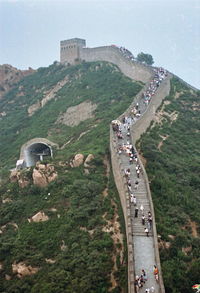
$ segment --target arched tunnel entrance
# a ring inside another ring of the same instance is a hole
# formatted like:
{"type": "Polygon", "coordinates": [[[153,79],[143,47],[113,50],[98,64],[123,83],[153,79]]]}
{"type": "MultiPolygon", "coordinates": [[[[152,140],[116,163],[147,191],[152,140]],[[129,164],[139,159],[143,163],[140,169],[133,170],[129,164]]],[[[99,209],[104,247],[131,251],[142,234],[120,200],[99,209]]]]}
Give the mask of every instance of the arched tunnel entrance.
{"type": "Polygon", "coordinates": [[[52,152],[52,148],[49,146],[43,143],[34,143],[26,148],[24,154],[24,158],[26,163],[26,167],[30,167],[35,165],[37,161],[44,161],[42,160],[46,157],[52,157],[53,153],[52,152]]]}
{"type": "Polygon", "coordinates": [[[53,147],[58,148],[58,145],[46,139],[42,138],[36,138],[29,141],[22,146],[20,156],[20,160],[17,161],[17,168],[30,167],[35,165],[38,161],[42,161],[46,158],[54,157],[53,156],[53,147]]]}

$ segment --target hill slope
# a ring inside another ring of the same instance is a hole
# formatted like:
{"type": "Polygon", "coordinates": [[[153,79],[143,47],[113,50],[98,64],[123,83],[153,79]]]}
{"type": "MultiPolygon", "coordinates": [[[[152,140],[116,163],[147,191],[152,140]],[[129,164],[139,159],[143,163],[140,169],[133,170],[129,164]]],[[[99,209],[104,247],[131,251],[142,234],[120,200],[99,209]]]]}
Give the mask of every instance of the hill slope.
{"type": "MultiPolygon", "coordinates": [[[[126,246],[123,234],[123,218],[109,163],[109,127],[110,121],[120,115],[129,106],[137,92],[142,88],[141,84],[133,82],[121,74],[116,66],[103,62],[94,62],[70,67],[54,64],[46,68],[41,68],[35,73],[24,79],[0,101],[0,107],[3,114],[0,118],[1,187],[0,224],[1,235],[0,246],[0,264],[1,274],[0,291],[5,292],[126,292],[126,246]],[[7,170],[14,167],[19,155],[21,146],[31,138],[44,137],[59,145],[54,151],[54,158],[44,162],[44,166],[39,164],[34,170],[53,166],[58,178],[43,189],[33,184],[33,168],[22,171],[16,182],[9,182],[7,170]],[[83,162],[77,167],[72,167],[74,158],[77,153],[84,155],[83,162]],[[39,211],[46,221],[37,223],[32,220],[39,211]],[[19,183],[28,182],[28,186],[20,188],[19,183]],[[90,153],[91,162],[83,164],[90,153]],[[28,270],[30,275],[22,277],[28,270]]],[[[138,143],[139,150],[144,159],[151,184],[158,232],[160,236],[160,249],[164,282],[167,293],[189,293],[193,284],[199,281],[200,254],[199,177],[199,92],[195,92],[173,77],[171,84],[171,92],[159,109],[151,126],[138,143]]]]}
{"type": "Polygon", "coordinates": [[[10,89],[14,87],[16,83],[17,83],[25,76],[32,74],[35,70],[34,71],[31,67],[27,70],[20,70],[7,64],[3,64],[5,65],[0,65],[0,98],[1,100],[2,96],[6,94],[10,89]]]}
{"type": "Polygon", "coordinates": [[[96,62],[69,67],[54,64],[47,68],[42,68],[32,75],[23,80],[0,101],[0,106],[6,114],[0,121],[0,134],[2,138],[0,147],[2,175],[0,217],[1,236],[0,249],[1,278],[0,287],[1,292],[103,292],[126,292],[126,247],[123,233],[123,219],[117,194],[111,173],[108,153],[109,149],[109,122],[123,112],[131,102],[136,94],[141,88],[141,84],[133,82],[121,74],[116,66],[102,62],[96,62]],[[53,166],[58,175],[56,180],[52,182],[45,188],[41,188],[33,184],[33,168],[20,172],[20,178],[25,179],[29,184],[23,188],[18,187],[19,179],[14,182],[8,182],[3,170],[13,167],[18,158],[21,145],[35,137],[46,137],[60,146],[54,153],[54,159],[39,165],[34,170],[46,167],[43,165],[53,166]],[[86,158],[90,153],[92,158],[90,162],[82,164],[78,167],[72,167],[72,161],[77,153],[81,153],[86,158]],[[91,108],[84,117],[80,118],[76,112],[82,114],[78,106],[85,110],[91,108]],[[39,216],[45,221],[39,222],[33,220],[39,216]],[[70,110],[72,114],[68,120],[65,114],[70,110]],[[120,215],[122,231],[117,216],[120,215]]]}

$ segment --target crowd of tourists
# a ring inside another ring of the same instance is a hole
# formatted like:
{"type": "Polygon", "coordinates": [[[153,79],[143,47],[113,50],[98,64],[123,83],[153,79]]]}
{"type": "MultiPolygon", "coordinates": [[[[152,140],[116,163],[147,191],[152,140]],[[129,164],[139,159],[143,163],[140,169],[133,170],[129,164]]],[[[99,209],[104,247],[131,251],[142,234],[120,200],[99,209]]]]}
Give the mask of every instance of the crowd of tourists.
{"type": "Polygon", "coordinates": [[[126,58],[132,61],[136,61],[136,59],[133,55],[132,52],[131,52],[127,49],[125,47],[121,46],[120,47],[116,45],[112,45],[110,46],[118,48],[121,54],[126,58]]]}
{"type": "MultiPolygon", "coordinates": [[[[147,283],[148,279],[147,275],[144,269],[141,270],[141,274],[140,276],[136,275],[134,283],[136,291],[137,292],[139,292],[139,289],[144,287],[145,283],[147,283]]],[[[154,265],[153,270],[152,269],[156,282],[158,282],[158,277],[159,273],[158,269],[156,265],[154,265]]],[[[145,291],[145,293],[154,293],[155,291],[155,289],[152,285],[150,288],[146,288],[145,291]]]]}
{"type": "Polygon", "coordinates": [[[124,57],[132,61],[136,60],[135,59],[133,55],[129,50],[124,47],[120,46],[122,47],[119,47],[119,50],[124,57]]]}
{"type": "Polygon", "coordinates": [[[150,82],[150,83],[147,89],[143,94],[144,103],[148,105],[152,97],[153,96],[154,96],[156,91],[163,80],[167,75],[167,71],[165,69],[161,68],[157,68],[153,70],[155,71],[154,77],[150,82]]]}

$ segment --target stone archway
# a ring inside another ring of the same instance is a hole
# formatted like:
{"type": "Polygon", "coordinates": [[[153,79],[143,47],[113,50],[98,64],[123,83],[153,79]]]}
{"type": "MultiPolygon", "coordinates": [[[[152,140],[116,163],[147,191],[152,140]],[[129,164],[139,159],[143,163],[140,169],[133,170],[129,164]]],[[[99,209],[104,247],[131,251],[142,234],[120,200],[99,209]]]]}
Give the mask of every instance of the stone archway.
{"type": "Polygon", "coordinates": [[[35,165],[37,161],[44,161],[42,160],[46,157],[53,157],[53,147],[59,148],[58,147],[58,145],[46,139],[42,138],[36,138],[34,139],[33,139],[24,144],[21,148],[20,156],[20,160],[18,162],[20,161],[24,168],[25,167],[30,167],[35,165]]]}

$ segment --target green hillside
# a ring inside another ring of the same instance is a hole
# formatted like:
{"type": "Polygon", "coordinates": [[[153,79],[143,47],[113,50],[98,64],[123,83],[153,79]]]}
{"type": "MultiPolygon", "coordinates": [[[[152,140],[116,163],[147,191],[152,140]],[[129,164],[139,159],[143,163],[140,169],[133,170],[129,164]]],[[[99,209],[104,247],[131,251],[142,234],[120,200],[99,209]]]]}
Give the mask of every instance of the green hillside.
{"type": "Polygon", "coordinates": [[[200,176],[200,137],[199,133],[200,125],[200,91],[196,92],[187,87],[177,79],[173,78],[171,82],[171,91],[169,96],[165,100],[158,111],[156,122],[152,122],[151,126],[147,132],[143,135],[138,145],[142,154],[146,160],[146,169],[149,177],[156,217],[157,231],[161,237],[160,242],[161,264],[162,264],[165,287],[167,293],[185,293],[194,292],[191,288],[195,283],[199,283],[200,279],[200,176]]]}
{"type": "MultiPolygon", "coordinates": [[[[99,63],[87,63],[80,65],[66,68],[62,65],[52,65],[47,68],[40,68],[36,73],[29,76],[19,83],[17,87],[8,93],[0,102],[1,112],[5,111],[7,115],[0,120],[0,132],[1,140],[0,151],[2,155],[1,164],[4,166],[15,162],[18,158],[21,145],[30,139],[36,137],[44,137],[56,142],[61,146],[71,138],[75,141],[82,131],[91,126],[98,121],[98,126],[105,125],[109,128],[109,123],[113,117],[124,111],[129,104],[133,97],[141,88],[140,84],[135,84],[121,74],[118,70],[116,66],[107,65],[103,62],[99,63]],[[86,100],[89,100],[98,105],[96,110],[94,119],[91,119],[82,123],[76,127],[70,127],[60,124],[55,124],[59,114],[67,110],[68,107],[77,105],[86,100]],[[45,105],[45,107],[40,109],[31,117],[28,116],[28,107],[42,99],[45,93],[49,90],[65,77],[68,77],[69,82],[58,91],[55,98],[45,105]]],[[[91,131],[87,136],[91,137],[92,133],[96,133],[96,130],[91,131]]],[[[109,136],[108,132],[106,132],[105,136],[109,136]]],[[[87,145],[85,151],[89,150],[87,145]]],[[[81,141],[79,145],[83,145],[81,141]]]]}
{"type": "MultiPolygon", "coordinates": [[[[25,292],[36,293],[80,292],[99,293],[109,292],[114,293],[127,293],[127,265],[126,244],[123,217],[118,194],[114,183],[109,157],[109,132],[110,122],[126,110],[143,85],[133,82],[122,74],[116,66],[105,62],[93,62],[68,67],[55,63],[47,68],[40,68],[33,74],[25,78],[0,101],[0,142],[0,292],[17,293],[25,292]],[[33,184],[33,167],[21,171],[20,178],[30,183],[24,188],[19,187],[19,179],[13,183],[9,178],[10,172],[19,158],[21,146],[29,140],[38,137],[47,139],[59,145],[53,151],[53,158],[44,161],[45,166],[53,165],[58,175],[56,180],[41,188],[33,184]],[[82,154],[85,160],[90,153],[93,158],[87,165],[82,164],[78,167],[71,167],[75,154],[82,154]],[[16,275],[15,266],[21,263],[37,272],[26,276],[16,275]],[[78,116],[78,105],[82,107],[82,111],[91,106],[92,111],[82,122],[78,116]],[[34,222],[30,219],[39,212],[43,212],[48,219],[43,222],[34,222]],[[76,109],[67,121],[65,115],[69,109],[76,109]]],[[[200,282],[200,220],[199,211],[200,169],[199,104],[200,92],[193,91],[174,77],[171,81],[171,92],[156,113],[156,118],[138,143],[138,148],[146,163],[154,205],[164,283],[167,293],[192,293],[191,285],[200,282]]]]}
{"type": "Polygon", "coordinates": [[[116,66],[103,62],[94,62],[70,67],[54,64],[46,68],[41,68],[35,73],[25,78],[0,101],[1,112],[5,112],[6,116],[2,117],[0,121],[1,186],[0,221],[1,236],[0,241],[0,292],[29,292],[33,293],[84,292],[126,292],[127,288],[126,271],[126,248],[123,218],[118,196],[110,169],[109,154],[109,129],[110,121],[120,115],[129,105],[142,87],[141,83],[135,83],[121,74],[116,66]],[[44,188],[40,188],[33,184],[32,179],[33,167],[20,173],[29,181],[28,187],[20,188],[17,182],[9,182],[7,170],[14,167],[20,151],[22,144],[35,137],[41,137],[46,138],[59,145],[58,149],[54,150],[54,158],[47,161],[53,164],[58,175],[57,179],[44,188]],[[58,118],[70,107],[78,105],[89,100],[95,107],[93,116],[74,126],[66,125],[58,122],[58,118]],[[30,116],[28,112],[30,106],[42,100],[47,93],[66,77],[67,82],[44,107],[41,107],[30,116]],[[86,169],[83,165],[75,169],[70,166],[69,162],[78,153],[82,153],[85,157],[91,154],[95,157],[86,169]],[[38,269],[37,273],[22,278],[13,271],[13,266],[20,263],[38,269]],[[50,218],[46,221],[37,223],[27,220],[40,211],[50,218]],[[120,218],[121,230],[117,229],[120,218]]]}

